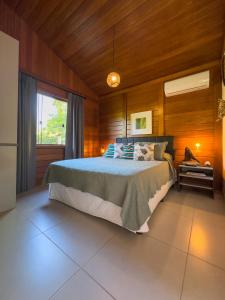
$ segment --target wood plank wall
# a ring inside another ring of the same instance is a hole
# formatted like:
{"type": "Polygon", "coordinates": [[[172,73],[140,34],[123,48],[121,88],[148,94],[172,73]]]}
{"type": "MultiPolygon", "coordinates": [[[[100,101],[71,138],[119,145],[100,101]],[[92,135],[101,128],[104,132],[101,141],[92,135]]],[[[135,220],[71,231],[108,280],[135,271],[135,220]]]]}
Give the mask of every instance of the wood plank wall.
{"type": "Polygon", "coordinates": [[[39,185],[41,184],[45,173],[49,163],[56,161],[63,160],[64,158],[65,151],[65,147],[64,146],[56,145],[38,145],[36,148],[36,184],[39,185]]]}
{"type": "Polygon", "coordinates": [[[163,134],[163,126],[162,121],[163,123],[162,115],[163,113],[161,104],[162,96],[162,83],[149,83],[149,84],[141,87],[141,89],[138,88],[127,92],[127,129],[127,136],[131,136],[131,122],[130,115],[133,113],[149,110],[153,111],[152,112],[152,116],[153,124],[152,129],[153,135],[159,135],[163,134]]]}
{"type": "MultiPolygon", "coordinates": [[[[222,169],[223,185],[223,190],[224,200],[225,198],[225,117],[223,117],[222,124],[222,154],[223,158],[222,156],[223,164],[222,169]]],[[[225,84],[222,83],[222,98],[225,99],[225,84]]],[[[225,52],[225,34],[224,36],[224,40],[222,52],[222,56],[225,52]]]]}
{"type": "Polygon", "coordinates": [[[220,68],[217,67],[210,70],[210,88],[196,92],[165,98],[165,134],[175,136],[176,162],[177,163],[183,159],[185,146],[190,147],[201,163],[203,163],[208,160],[215,166],[217,186],[221,186],[221,157],[222,153],[221,148],[221,122],[216,123],[217,117],[217,104],[220,92],[220,68]],[[199,151],[197,153],[195,145],[197,143],[201,144],[199,151]]]}
{"type": "Polygon", "coordinates": [[[217,102],[221,89],[221,83],[220,68],[218,62],[215,62],[176,74],[125,90],[120,93],[117,93],[100,98],[100,147],[105,147],[109,143],[114,142],[116,137],[130,136],[130,114],[133,113],[148,110],[153,110],[153,135],[171,135],[175,137],[175,143],[174,145],[176,150],[175,163],[177,164],[184,158],[184,148],[187,146],[191,148],[202,163],[208,159],[215,166],[217,179],[217,187],[220,188],[221,182],[222,157],[221,138],[221,122],[216,122],[217,116],[217,102]],[[210,68],[210,88],[208,89],[176,96],[167,98],[164,96],[163,85],[164,81],[176,78],[204,70],[210,68]],[[195,143],[202,144],[199,150],[196,154],[195,143]]]}
{"type": "MultiPolygon", "coordinates": [[[[36,33],[29,28],[25,22],[21,19],[5,4],[3,0],[0,0],[0,30],[10,35],[19,40],[20,44],[20,70],[30,74],[39,79],[48,82],[50,94],[61,91],[61,94],[65,93],[64,88],[78,93],[86,97],[85,104],[85,129],[84,140],[85,156],[97,156],[99,153],[99,119],[98,121],[99,109],[98,96],[81,80],[75,72],[66,66],[60,58],[56,56],[52,50],[38,37],[36,33]]],[[[38,148],[37,154],[38,154],[37,160],[42,165],[46,164],[47,161],[51,161],[55,158],[61,159],[63,150],[55,148],[50,150],[47,146],[46,150],[38,148]],[[44,160],[46,154],[48,156],[48,160],[44,160]],[[39,160],[42,155],[43,162],[39,160]]],[[[40,180],[40,174],[38,169],[37,176],[39,182],[40,180]]]]}
{"type": "Polygon", "coordinates": [[[114,141],[116,137],[122,137],[126,135],[126,108],[125,103],[126,101],[123,94],[119,94],[119,95],[112,96],[107,98],[108,99],[102,98],[103,102],[100,105],[99,114],[100,114],[99,118],[100,128],[100,139],[102,146],[106,145],[112,141],[114,141]]]}

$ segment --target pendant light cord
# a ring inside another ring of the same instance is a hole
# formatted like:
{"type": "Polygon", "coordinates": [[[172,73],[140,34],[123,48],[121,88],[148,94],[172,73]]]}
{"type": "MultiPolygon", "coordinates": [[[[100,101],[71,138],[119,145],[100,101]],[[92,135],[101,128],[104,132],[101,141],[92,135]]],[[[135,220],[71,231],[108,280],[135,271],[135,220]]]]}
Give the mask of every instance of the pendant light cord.
{"type": "Polygon", "coordinates": [[[113,67],[114,69],[115,61],[115,24],[113,27],[113,67]]]}

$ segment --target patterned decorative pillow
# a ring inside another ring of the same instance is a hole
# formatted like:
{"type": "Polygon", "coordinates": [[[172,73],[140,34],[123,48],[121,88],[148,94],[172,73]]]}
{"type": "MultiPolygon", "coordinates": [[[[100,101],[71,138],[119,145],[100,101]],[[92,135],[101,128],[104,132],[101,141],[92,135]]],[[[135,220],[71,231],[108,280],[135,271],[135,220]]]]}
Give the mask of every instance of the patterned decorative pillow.
{"type": "Polygon", "coordinates": [[[125,146],[121,143],[115,143],[114,146],[114,158],[120,158],[122,156],[123,152],[123,146],[125,146]]]}
{"type": "Polygon", "coordinates": [[[123,153],[121,157],[119,157],[125,159],[129,159],[133,160],[134,158],[134,145],[132,144],[126,144],[128,145],[123,145],[123,153]]]}
{"type": "Polygon", "coordinates": [[[114,148],[114,144],[109,144],[105,153],[104,152],[104,157],[109,158],[114,158],[114,151],[115,153],[114,148]]]}
{"type": "Polygon", "coordinates": [[[155,144],[153,143],[135,143],[134,148],[134,160],[145,161],[155,160],[154,159],[154,148],[155,144]]]}

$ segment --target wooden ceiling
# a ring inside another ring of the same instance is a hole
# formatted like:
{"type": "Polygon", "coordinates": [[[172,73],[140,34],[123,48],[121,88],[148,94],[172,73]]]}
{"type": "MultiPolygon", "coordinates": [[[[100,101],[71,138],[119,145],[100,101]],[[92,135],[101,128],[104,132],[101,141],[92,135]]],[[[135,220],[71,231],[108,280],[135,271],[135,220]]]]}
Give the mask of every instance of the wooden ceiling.
{"type": "Polygon", "coordinates": [[[225,0],[103,0],[4,0],[12,8],[24,19],[67,65],[74,69],[87,84],[100,95],[106,94],[116,91],[108,87],[106,83],[106,75],[113,70],[117,70],[121,76],[121,84],[116,90],[125,88],[217,59],[221,56],[225,24],[225,0]],[[112,64],[113,27],[115,31],[115,68],[112,64]]]}

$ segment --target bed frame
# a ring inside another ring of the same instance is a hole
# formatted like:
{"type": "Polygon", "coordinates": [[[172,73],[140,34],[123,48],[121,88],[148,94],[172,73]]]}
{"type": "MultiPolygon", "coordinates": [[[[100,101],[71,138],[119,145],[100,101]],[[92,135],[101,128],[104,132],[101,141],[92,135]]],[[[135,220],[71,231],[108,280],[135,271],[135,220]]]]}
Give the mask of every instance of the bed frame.
{"type": "Polygon", "coordinates": [[[116,143],[122,143],[127,144],[127,143],[146,142],[157,143],[164,142],[168,141],[168,144],[166,148],[166,152],[172,155],[172,156],[174,160],[175,155],[175,151],[173,146],[174,138],[173,136],[147,136],[143,137],[128,137],[116,138],[116,143]]]}

